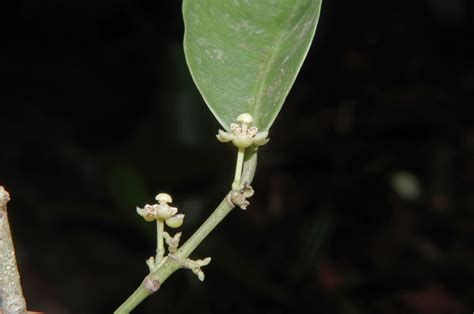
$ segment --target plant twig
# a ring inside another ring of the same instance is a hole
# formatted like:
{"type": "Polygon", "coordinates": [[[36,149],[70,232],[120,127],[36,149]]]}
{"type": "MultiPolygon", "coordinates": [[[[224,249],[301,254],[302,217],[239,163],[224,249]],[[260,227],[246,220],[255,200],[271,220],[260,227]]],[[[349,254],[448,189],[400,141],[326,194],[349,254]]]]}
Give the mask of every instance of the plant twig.
{"type": "MultiPolygon", "coordinates": [[[[167,258],[160,268],[148,275],[141,284],[114,313],[119,314],[129,313],[131,311],[147,297],[158,290],[158,289],[170,275],[184,266],[180,264],[179,260],[185,260],[209,234],[233,209],[234,205],[228,202],[227,196],[225,197],[211,215],[183,245],[174,255],[177,258],[167,258]]],[[[257,147],[251,147],[246,149],[243,166],[241,181],[251,183],[255,173],[257,161],[257,147]]]]}
{"type": "Polygon", "coordinates": [[[21,314],[26,313],[26,303],[23,294],[20,281],[20,277],[16,261],[15,253],[8,219],[7,208],[7,204],[10,199],[7,191],[0,185],[0,284],[2,296],[2,306],[4,314],[21,314]]]}

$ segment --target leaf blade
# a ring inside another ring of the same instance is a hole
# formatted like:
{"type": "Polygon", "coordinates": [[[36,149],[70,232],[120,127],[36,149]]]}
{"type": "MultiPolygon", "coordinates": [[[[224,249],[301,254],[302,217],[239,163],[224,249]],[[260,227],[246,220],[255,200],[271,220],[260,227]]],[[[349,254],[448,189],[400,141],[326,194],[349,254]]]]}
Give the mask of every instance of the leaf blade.
{"type": "Polygon", "coordinates": [[[256,126],[263,130],[268,130],[278,114],[293,84],[307,54],[316,30],[321,4],[321,0],[184,0],[183,5],[183,13],[185,24],[184,49],[187,62],[192,76],[207,105],[226,130],[238,115],[244,112],[250,112],[254,117],[256,126]]]}

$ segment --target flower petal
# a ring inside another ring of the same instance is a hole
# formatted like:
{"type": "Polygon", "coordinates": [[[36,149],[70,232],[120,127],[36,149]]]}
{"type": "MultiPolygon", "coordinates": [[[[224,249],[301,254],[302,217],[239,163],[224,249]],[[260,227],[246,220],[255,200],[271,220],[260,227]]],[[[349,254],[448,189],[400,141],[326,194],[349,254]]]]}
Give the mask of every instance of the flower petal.
{"type": "Polygon", "coordinates": [[[260,146],[265,145],[270,140],[266,137],[268,137],[268,132],[266,131],[258,133],[257,133],[254,138],[254,144],[260,146]]]}
{"type": "Polygon", "coordinates": [[[218,130],[218,134],[216,135],[217,139],[221,142],[227,142],[231,141],[234,137],[234,135],[230,133],[226,132],[222,130],[218,130]]]}

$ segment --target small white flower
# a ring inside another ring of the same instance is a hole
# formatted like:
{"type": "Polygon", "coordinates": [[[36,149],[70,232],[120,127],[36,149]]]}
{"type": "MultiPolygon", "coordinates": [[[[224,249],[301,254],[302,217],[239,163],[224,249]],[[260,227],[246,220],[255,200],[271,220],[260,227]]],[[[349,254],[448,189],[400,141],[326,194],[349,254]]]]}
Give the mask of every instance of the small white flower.
{"type": "Polygon", "coordinates": [[[136,209],[138,214],[143,217],[146,221],[150,221],[157,220],[164,221],[169,227],[173,228],[177,228],[181,226],[185,215],[183,214],[178,214],[178,208],[172,207],[167,203],[172,203],[172,199],[170,195],[165,193],[160,193],[155,198],[158,202],[158,204],[151,205],[147,204],[144,208],[137,207],[136,209]]]}
{"type": "Polygon", "coordinates": [[[217,139],[221,142],[228,142],[232,141],[233,145],[239,148],[247,148],[253,144],[258,146],[265,145],[269,140],[267,131],[259,132],[257,127],[248,127],[253,122],[253,118],[249,113],[245,113],[238,116],[236,121],[241,124],[232,123],[230,127],[232,132],[226,132],[222,130],[218,130],[217,139]]]}

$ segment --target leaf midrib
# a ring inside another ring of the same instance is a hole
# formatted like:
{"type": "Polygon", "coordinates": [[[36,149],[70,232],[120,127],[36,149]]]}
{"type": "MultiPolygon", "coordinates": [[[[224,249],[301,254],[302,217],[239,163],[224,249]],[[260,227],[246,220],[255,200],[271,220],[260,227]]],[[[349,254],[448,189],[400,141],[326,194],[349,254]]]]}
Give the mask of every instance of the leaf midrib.
{"type": "MultiPolygon", "coordinates": [[[[270,71],[270,67],[273,63],[275,59],[278,55],[280,45],[284,38],[286,34],[285,32],[281,32],[280,36],[276,36],[273,47],[277,47],[275,49],[271,49],[268,57],[267,62],[263,63],[259,69],[256,76],[256,87],[257,91],[254,104],[253,109],[251,113],[254,118],[257,118],[257,114],[263,102],[263,98],[267,79],[266,73],[267,75],[270,71]]],[[[298,8],[298,5],[294,5],[291,13],[285,21],[284,23],[285,29],[289,24],[298,8]]]]}

